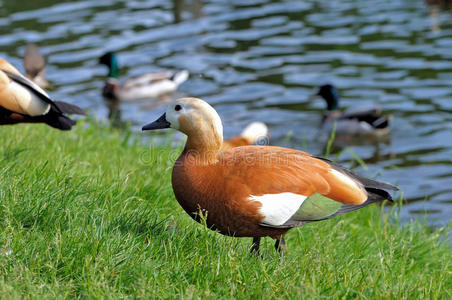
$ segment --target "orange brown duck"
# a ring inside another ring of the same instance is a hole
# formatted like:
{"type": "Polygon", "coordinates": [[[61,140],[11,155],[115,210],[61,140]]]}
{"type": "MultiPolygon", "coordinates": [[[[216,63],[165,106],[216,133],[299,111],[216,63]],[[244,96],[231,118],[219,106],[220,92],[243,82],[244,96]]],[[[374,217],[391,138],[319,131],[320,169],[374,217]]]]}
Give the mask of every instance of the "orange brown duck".
{"type": "Polygon", "coordinates": [[[276,240],[275,247],[283,257],[286,246],[284,236],[289,229],[311,222],[325,220],[366,206],[372,203],[385,200],[392,200],[390,194],[385,190],[398,190],[394,186],[369,179],[346,170],[326,159],[320,158],[298,150],[272,146],[243,146],[220,152],[223,142],[223,131],[221,119],[213,108],[201,99],[191,98],[183,98],[173,102],[159,119],[143,127],[143,130],[152,130],[172,127],[188,136],[185,147],[175,164],[172,173],[172,184],[175,197],[184,210],[196,221],[200,221],[200,214],[205,215],[205,220],[208,227],[225,235],[239,237],[253,237],[251,251],[258,254],[261,237],[270,237],[276,240]]]}
{"type": "Polygon", "coordinates": [[[24,76],[14,67],[5,60],[0,58],[0,125],[5,125],[21,123],[44,123],[52,127],[62,130],[70,130],[76,122],[64,114],[75,114],[84,115],[85,111],[74,105],[64,102],[51,100],[46,92],[36,84],[24,76]]]}

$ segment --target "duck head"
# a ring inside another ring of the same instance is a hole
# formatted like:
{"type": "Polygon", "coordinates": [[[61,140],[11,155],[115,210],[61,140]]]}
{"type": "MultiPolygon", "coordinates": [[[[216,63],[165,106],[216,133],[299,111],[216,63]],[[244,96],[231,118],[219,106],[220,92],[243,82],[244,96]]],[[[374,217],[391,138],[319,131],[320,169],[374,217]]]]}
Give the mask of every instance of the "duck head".
{"type": "Polygon", "coordinates": [[[221,120],[215,109],[203,100],[195,98],[181,98],[169,105],[165,113],[155,121],[144,126],[141,130],[153,130],[167,128],[173,128],[187,135],[188,138],[185,149],[195,151],[198,153],[202,153],[209,151],[216,154],[221,148],[223,141],[223,129],[221,120]]]}
{"type": "Polygon", "coordinates": [[[109,72],[108,76],[112,78],[117,78],[118,76],[118,62],[115,53],[111,52],[107,52],[99,58],[99,64],[101,64],[105,65],[109,68],[109,72]]]}
{"type": "Polygon", "coordinates": [[[339,105],[339,96],[336,87],[330,84],[325,84],[320,87],[318,93],[317,91],[317,95],[321,96],[325,101],[327,104],[327,109],[328,111],[332,111],[338,109],[339,105]]]}

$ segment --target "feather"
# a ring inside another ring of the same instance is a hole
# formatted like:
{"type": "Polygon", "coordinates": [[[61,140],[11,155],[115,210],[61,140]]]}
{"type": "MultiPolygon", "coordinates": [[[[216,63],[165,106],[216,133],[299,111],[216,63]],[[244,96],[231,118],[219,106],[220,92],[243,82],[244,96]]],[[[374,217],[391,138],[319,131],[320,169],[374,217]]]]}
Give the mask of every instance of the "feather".
{"type": "Polygon", "coordinates": [[[63,113],[67,114],[86,115],[86,111],[77,106],[74,105],[66,102],[60,101],[55,101],[54,103],[63,113]]]}
{"type": "Polygon", "coordinates": [[[37,85],[28,79],[23,76],[19,74],[12,73],[8,71],[2,70],[10,79],[19,84],[27,88],[36,95],[42,100],[50,104],[54,102],[49,98],[48,94],[37,85]]]}
{"type": "Polygon", "coordinates": [[[364,185],[364,187],[368,188],[383,189],[387,189],[395,191],[396,191],[400,190],[396,187],[387,183],[380,182],[363,176],[353,172],[335,163],[328,159],[322,157],[316,156],[314,156],[314,157],[323,161],[327,163],[334,168],[343,172],[352,177],[356,179],[364,185]]]}

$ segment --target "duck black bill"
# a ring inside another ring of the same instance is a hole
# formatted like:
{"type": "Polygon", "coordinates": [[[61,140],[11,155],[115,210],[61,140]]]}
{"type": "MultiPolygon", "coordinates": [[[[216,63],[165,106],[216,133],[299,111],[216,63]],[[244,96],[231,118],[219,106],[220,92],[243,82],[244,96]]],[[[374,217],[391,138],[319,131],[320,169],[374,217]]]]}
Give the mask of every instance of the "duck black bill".
{"type": "Polygon", "coordinates": [[[159,129],[170,128],[170,124],[171,125],[166,119],[166,113],[165,113],[155,121],[144,126],[142,128],[143,131],[148,130],[154,130],[159,129]]]}

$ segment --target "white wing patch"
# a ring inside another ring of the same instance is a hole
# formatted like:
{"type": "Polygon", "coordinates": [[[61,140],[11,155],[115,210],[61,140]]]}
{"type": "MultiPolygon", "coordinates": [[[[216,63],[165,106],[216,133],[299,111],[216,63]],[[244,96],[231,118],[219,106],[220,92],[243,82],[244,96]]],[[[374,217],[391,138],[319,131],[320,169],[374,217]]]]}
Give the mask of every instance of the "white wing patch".
{"type": "Polygon", "coordinates": [[[264,216],[263,223],[270,225],[282,225],[292,217],[298,210],[304,201],[308,197],[302,195],[286,192],[287,193],[271,194],[265,194],[261,196],[257,196],[251,195],[248,200],[260,202],[262,205],[260,209],[259,208],[259,213],[264,216]]]}

